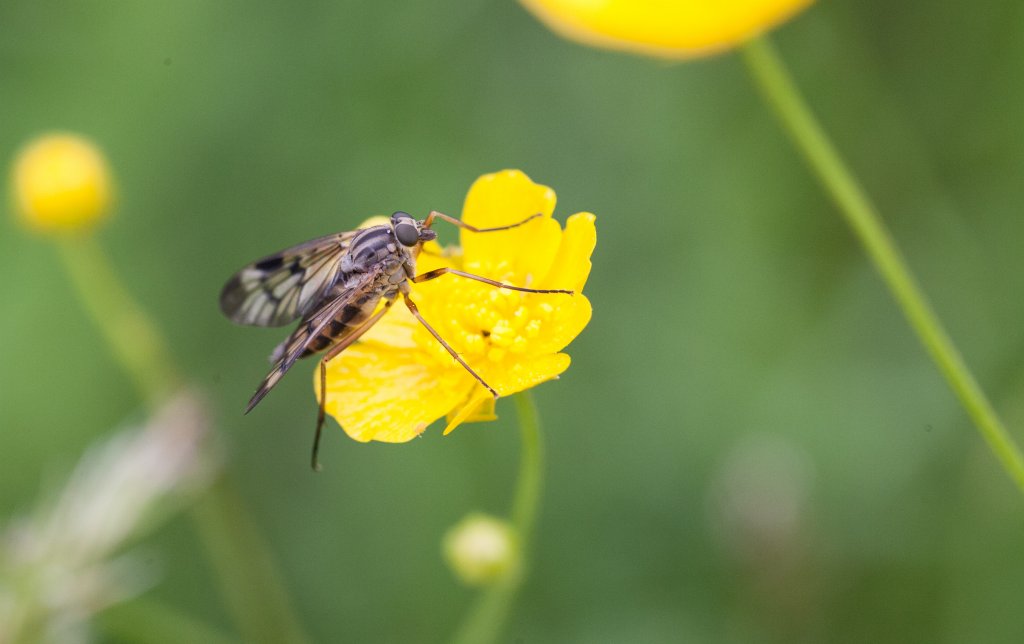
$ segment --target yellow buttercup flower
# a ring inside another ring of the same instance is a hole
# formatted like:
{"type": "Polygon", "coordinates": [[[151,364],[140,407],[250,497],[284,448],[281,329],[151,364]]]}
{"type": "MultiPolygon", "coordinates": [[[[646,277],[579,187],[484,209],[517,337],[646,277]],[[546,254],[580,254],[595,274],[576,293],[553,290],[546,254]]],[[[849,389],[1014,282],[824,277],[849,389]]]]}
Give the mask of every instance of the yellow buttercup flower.
{"type": "MultiPolygon", "coordinates": [[[[445,250],[433,242],[418,256],[418,273],[448,266],[517,286],[574,290],[575,294],[530,294],[507,290],[451,275],[414,285],[412,297],[427,321],[503,397],[557,377],[569,367],[570,357],[560,351],[584,329],[591,316],[591,305],[581,292],[591,269],[590,256],[596,242],[595,216],[587,212],[570,216],[564,230],[551,217],[556,201],[554,190],[532,182],[523,172],[508,170],[480,177],[471,187],[464,205],[462,221],[477,227],[496,227],[517,222],[539,212],[541,216],[517,228],[499,232],[477,233],[461,230],[461,248],[445,250]]],[[[447,415],[446,434],[463,422],[494,419],[494,398],[420,325],[401,303],[397,303],[364,337],[328,364],[325,409],[357,441],[405,442],[419,435],[432,422],[447,415]]]]}
{"type": "Polygon", "coordinates": [[[810,5],[814,0],[521,0],[525,6],[554,31],[568,38],[591,45],[663,57],[679,59],[711,54],[730,48],[779,24],[810,5]]]}
{"type": "Polygon", "coordinates": [[[45,232],[80,229],[90,227],[109,213],[113,191],[107,162],[98,148],[90,140],[71,134],[49,134],[30,142],[16,156],[12,176],[13,191],[16,210],[23,222],[31,228],[45,232]]]}

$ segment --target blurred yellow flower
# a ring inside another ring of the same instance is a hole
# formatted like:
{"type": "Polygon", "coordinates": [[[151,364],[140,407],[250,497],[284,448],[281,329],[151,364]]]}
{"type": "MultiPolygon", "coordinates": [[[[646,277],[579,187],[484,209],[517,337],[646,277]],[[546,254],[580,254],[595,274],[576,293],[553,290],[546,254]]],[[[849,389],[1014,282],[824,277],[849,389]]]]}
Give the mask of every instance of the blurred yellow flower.
{"type": "Polygon", "coordinates": [[[99,148],[87,139],[71,134],[54,133],[42,136],[30,142],[20,150],[15,159],[12,178],[15,207],[22,221],[30,228],[44,232],[88,228],[109,213],[113,193],[108,166],[99,148]]]}
{"type": "Polygon", "coordinates": [[[521,0],[523,4],[551,29],[568,38],[590,45],[669,58],[687,58],[715,53],[730,48],[779,24],[811,4],[814,0],[521,0]]]}
{"type": "MultiPolygon", "coordinates": [[[[413,297],[427,322],[503,397],[559,376],[570,365],[569,355],[559,352],[579,334],[591,318],[591,305],[581,292],[591,269],[590,256],[596,242],[595,215],[581,212],[568,218],[564,232],[552,217],[556,194],[548,187],[535,184],[523,172],[508,170],[480,177],[472,186],[465,201],[462,220],[477,227],[495,227],[518,222],[535,213],[543,215],[517,228],[491,233],[461,232],[461,248],[444,250],[432,242],[418,258],[418,273],[449,266],[517,286],[574,290],[576,294],[530,294],[501,289],[453,275],[413,285],[413,297]]],[[[494,419],[494,398],[398,303],[359,341],[328,364],[325,410],[357,441],[405,442],[417,436],[433,421],[447,415],[446,434],[463,422],[494,419]]]]}

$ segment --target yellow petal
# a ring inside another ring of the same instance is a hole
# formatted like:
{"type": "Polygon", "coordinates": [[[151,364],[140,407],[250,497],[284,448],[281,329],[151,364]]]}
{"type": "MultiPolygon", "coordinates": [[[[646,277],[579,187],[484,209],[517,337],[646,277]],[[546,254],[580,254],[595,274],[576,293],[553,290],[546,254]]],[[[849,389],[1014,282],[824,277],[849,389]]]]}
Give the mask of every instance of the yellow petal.
{"type": "Polygon", "coordinates": [[[406,307],[399,297],[388,312],[368,331],[360,338],[359,343],[370,344],[383,348],[413,350],[417,347],[413,334],[419,324],[406,307]]]}
{"type": "Polygon", "coordinates": [[[471,186],[464,203],[463,214],[463,222],[480,227],[495,227],[514,223],[530,215],[539,213],[545,218],[550,218],[555,208],[556,196],[552,188],[534,183],[524,172],[517,170],[509,169],[494,173],[482,175],[471,186]]]}
{"type": "Polygon", "coordinates": [[[546,186],[533,183],[525,174],[517,170],[506,170],[482,176],[471,187],[464,204],[462,221],[481,228],[498,227],[519,222],[534,214],[542,216],[523,225],[506,231],[479,233],[462,230],[460,234],[465,269],[492,278],[523,282],[515,285],[526,286],[547,273],[558,249],[561,231],[557,222],[551,219],[556,200],[555,192],[546,186]]]}
{"type": "Polygon", "coordinates": [[[580,293],[572,296],[562,296],[559,301],[551,303],[554,308],[553,312],[547,320],[542,323],[542,330],[539,336],[531,342],[528,350],[531,355],[535,355],[558,352],[578,336],[590,321],[592,314],[592,308],[588,299],[580,293]]]}
{"type": "Polygon", "coordinates": [[[447,435],[457,427],[466,422],[488,421],[497,419],[495,412],[495,399],[484,387],[476,387],[464,405],[451,411],[448,415],[448,423],[442,434],[447,435]]]}
{"type": "MultiPolygon", "coordinates": [[[[328,364],[326,412],[335,418],[350,437],[358,441],[406,442],[422,433],[430,423],[442,417],[466,398],[476,381],[457,365],[452,368],[442,368],[429,359],[423,360],[418,351],[390,349],[358,342],[328,364]]],[[[314,371],[315,388],[319,389],[319,370],[314,371]]]]}
{"type": "Polygon", "coordinates": [[[476,404],[471,414],[468,415],[463,422],[481,422],[497,420],[496,407],[496,399],[491,395],[484,395],[482,401],[476,404]]]}
{"type": "Polygon", "coordinates": [[[718,52],[736,45],[784,21],[811,4],[812,0],[523,0],[523,4],[551,29],[568,38],[590,45],[671,58],[686,58],[718,52]]]}
{"type": "MultiPolygon", "coordinates": [[[[555,378],[567,369],[570,363],[570,358],[567,354],[557,353],[519,361],[512,364],[481,369],[481,374],[503,397],[523,391],[543,382],[555,378]]],[[[451,416],[443,434],[448,434],[463,423],[481,420],[492,420],[498,418],[493,413],[495,400],[489,392],[478,384],[466,403],[451,416]]]]}
{"type": "Polygon", "coordinates": [[[570,358],[567,354],[559,353],[552,353],[544,355],[522,359],[505,364],[489,364],[481,366],[479,370],[482,377],[504,397],[525,390],[556,377],[567,369],[570,364],[570,358]]]}
{"type": "Polygon", "coordinates": [[[596,245],[596,237],[595,216],[590,213],[577,213],[569,218],[561,238],[561,242],[551,270],[537,286],[539,288],[554,288],[571,289],[579,293],[583,288],[592,267],[590,257],[596,245]]]}

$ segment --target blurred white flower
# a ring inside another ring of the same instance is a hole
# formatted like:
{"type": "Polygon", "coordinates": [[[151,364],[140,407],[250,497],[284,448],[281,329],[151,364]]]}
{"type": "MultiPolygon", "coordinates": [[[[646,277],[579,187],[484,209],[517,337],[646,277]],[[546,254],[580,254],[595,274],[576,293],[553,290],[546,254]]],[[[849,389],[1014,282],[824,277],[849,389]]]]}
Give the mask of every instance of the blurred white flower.
{"type": "Polygon", "coordinates": [[[219,460],[213,444],[206,406],[194,392],[183,392],[163,407],[141,428],[122,431],[88,450],[75,468],[63,489],[54,498],[42,501],[32,513],[11,523],[0,537],[0,644],[22,641],[73,642],[89,641],[88,620],[93,614],[140,591],[152,581],[134,557],[116,554],[129,540],[159,520],[167,517],[209,482],[219,460]]]}
{"type": "Polygon", "coordinates": [[[741,559],[756,559],[777,554],[778,550],[791,547],[802,529],[814,470],[812,460],[799,446],[781,436],[755,435],[743,438],[731,451],[720,466],[711,483],[709,494],[712,527],[721,542],[731,554],[741,559]]]}

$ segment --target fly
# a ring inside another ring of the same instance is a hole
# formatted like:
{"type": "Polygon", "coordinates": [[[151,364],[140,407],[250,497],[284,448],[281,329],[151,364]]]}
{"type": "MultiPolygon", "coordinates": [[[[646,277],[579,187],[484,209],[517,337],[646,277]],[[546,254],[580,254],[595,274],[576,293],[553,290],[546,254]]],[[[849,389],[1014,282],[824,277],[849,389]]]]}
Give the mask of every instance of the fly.
{"type": "Polygon", "coordinates": [[[537,217],[539,213],[511,225],[489,228],[478,228],[438,212],[432,211],[425,220],[417,220],[407,213],[394,212],[387,224],[321,237],[258,260],[244,267],[227,282],[220,295],[220,307],[225,316],[237,324],[267,327],[283,326],[299,319],[299,326],[271,354],[273,366],[245,408],[247,414],[264,398],[298,359],[320,354],[320,402],[311,460],[313,470],[319,470],[318,451],[325,416],[326,364],[363,335],[385,314],[400,296],[408,309],[453,358],[496,398],[500,395],[452,348],[422,316],[411,297],[410,283],[424,282],[449,274],[478,281],[495,287],[529,293],[557,293],[573,295],[573,290],[535,289],[507,285],[484,277],[445,267],[417,275],[415,261],[424,244],[437,238],[431,227],[435,220],[440,219],[475,233],[495,232],[518,227],[537,217]]]}

